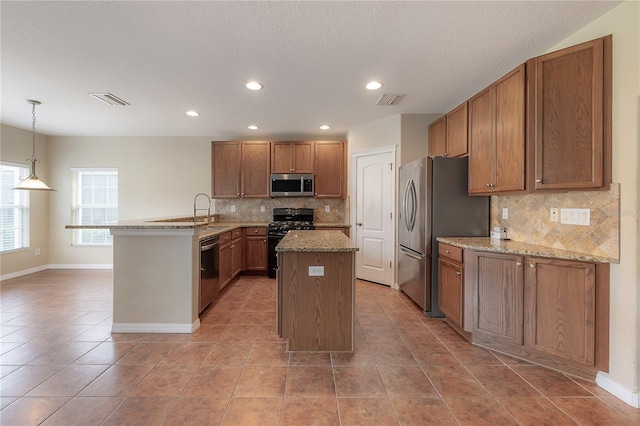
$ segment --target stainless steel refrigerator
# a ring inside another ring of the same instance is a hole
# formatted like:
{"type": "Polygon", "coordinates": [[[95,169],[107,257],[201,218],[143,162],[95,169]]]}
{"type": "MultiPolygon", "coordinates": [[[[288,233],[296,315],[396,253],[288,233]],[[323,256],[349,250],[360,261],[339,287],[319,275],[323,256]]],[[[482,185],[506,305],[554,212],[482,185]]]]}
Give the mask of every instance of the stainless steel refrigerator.
{"type": "Polygon", "coordinates": [[[398,239],[399,243],[398,266],[398,280],[400,288],[423,309],[425,316],[438,317],[444,316],[438,307],[438,243],[435,239],[440,236],[489,236],[490,208],[489,197],[468,195],[467,158],[430,158],[426,157],[401,166],[399,172],[398,239]]]}

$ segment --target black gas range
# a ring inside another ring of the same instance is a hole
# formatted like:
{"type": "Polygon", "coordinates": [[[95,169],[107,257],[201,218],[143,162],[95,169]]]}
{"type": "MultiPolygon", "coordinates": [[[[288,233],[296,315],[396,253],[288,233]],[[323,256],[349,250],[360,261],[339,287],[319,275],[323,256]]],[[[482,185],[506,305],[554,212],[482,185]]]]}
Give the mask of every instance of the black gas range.
{"type": "Polygon", "coordinates": [[[313,222],[314,210],[309,208],[299,208],[295,209],[289,208],[273,208],[273,222],[268,225],[268,276],[274,279],[276,275],[277,261],[276,252],[275,248],[280,241],[286,234],[289,230],[311,230],[315,229],[313,222]]]}

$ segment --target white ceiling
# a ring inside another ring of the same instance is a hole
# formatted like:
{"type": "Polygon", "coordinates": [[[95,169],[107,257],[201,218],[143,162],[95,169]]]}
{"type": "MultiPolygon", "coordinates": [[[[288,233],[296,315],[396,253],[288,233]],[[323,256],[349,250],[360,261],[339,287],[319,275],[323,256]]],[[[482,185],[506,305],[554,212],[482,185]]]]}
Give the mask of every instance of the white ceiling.
{"type": "Polygon", "coordinates": [[[443,114],[530,57],[537,56],[620,2],[603,1],[520,1],[338,2],[111,2],[17,2],[1,1],[1,123],[31,129],[31,106],[25,102],[29,97],[43,102],[37,109],[37,132],[50,135],[137,136],[209,136],[213,138],[298,138],[345,135],[349,126],[400,113],[443,114]],[[111,92],[132,105],[113,108],[88,96],[89,92],[111,92]],[[397,106],[376,106],[381,93],[405,93],[404,99],[397,106]],[[265,84],[261,92],[249,92],[243,85],[252,78],[265,84]],[[371,79],[381,80],[385,87],[374,93],[363,87],[371,79]],[[193,119],[184,114],[194,108],[201,116],[193,119]],[[320,124],[330,124],[330,131],[319,131],[320,124]],[[256,132],[247,129],[249,123],[261,126],[256,132]]]}

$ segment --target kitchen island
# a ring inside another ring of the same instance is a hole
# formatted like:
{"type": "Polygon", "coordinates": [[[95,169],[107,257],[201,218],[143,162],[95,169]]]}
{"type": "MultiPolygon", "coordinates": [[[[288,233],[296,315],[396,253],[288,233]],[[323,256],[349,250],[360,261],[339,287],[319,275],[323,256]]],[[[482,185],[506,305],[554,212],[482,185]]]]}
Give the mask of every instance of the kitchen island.
{"type": "Polygon", "coordinates": [[[279,336],[288,339],[288,351],[354,351],[355,256],[356,246],[343,232],[334,230],[298,230],[288,232],[276,248],[278,256],[277,283],[277,331],[279,336]]]}

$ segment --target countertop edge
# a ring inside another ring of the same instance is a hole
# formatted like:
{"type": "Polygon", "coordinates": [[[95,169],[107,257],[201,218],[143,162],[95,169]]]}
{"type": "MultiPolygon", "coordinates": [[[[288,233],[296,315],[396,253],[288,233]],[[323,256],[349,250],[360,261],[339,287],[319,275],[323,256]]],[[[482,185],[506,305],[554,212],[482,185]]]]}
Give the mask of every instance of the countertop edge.
{"type": "Polygon", "coordinates": [[[581,261],[611,264],[618,264],[620,259],[617,259],[585,253],[581,253],[537,245],[517,241],[507,240],[497,240],[486,237],[436,237],[437,241],[452,245],[459,248],[500,253],[515,254],[581,261]]]}

